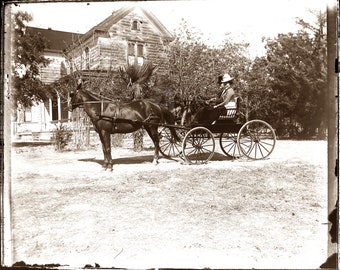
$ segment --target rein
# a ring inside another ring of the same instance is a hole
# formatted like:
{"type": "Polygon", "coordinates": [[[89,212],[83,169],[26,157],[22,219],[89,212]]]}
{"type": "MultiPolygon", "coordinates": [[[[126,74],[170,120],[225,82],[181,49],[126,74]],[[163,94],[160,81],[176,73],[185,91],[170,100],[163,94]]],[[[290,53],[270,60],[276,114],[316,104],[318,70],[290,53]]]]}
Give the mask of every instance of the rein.
{"type": "MultiPolygon", "coordinates": [[[[79,103],[74,103],[74,105],[78,105],[81,106],[85,104],[96,104],[100,103],[101,105],[101,116],[103,113],[104,102],[107,103],[116,102],[116,100],[111,99],[102,95],[103,94],[90,93],[90,97],[92,95],[97,98],[100,98],[100,100],[91,101],[87,101],[79,103]],[[107,101],[104,101],[105,100],[107,101]]],[[[77,88],[75,95],[77,95],[79,91],[77,88]]]]}

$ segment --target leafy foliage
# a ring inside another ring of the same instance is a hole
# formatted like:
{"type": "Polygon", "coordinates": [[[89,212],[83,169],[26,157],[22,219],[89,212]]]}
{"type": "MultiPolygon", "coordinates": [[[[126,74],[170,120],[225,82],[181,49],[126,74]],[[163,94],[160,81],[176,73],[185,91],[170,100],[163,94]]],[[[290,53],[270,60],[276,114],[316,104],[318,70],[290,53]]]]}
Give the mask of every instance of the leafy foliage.
{"type": "Polygon", "coordinates": [[[278,130],[281,134],[296,135],[304,137],[309,137],[314,135],[318,128],[320,137],[324,134],[325,118],[326,114],[325,109],[326,71],[326,43],[325,24],[326,16],[322,13],[317,14],[317,24],[314,26],[299,19],[297,23],[303,27],[298,33],[279,34],[275,39],[267,39],[267,70],[271,76],[268,85],[271,90],[269,97],[271,100],[271,109],[273,113],[272,122],[276,125],[278,130]]]}
{"type": "Polygon", "coordinates": [[[147,62],[142,65],[139,65],[135,63],[134,65],[127,65],[127,67],[120,67],[119,69],[119,73],[122,79],[124,80],[127,85],[131,84],[136,83],[143,85],[147,84],[150,80],[156,68],[157,67],[148,62],[147,62]]]}
{"type": "Polygon", "coordinates": [[[67,128],[67,126],[60,124],[61,125],[57,125],[54,131],[55,147],[56,150],[59,151],[63,151],[67,145],[70,141],[72,137],[72,131],[67,128]]]}
{"type": "Polygon", "coordinates": [[[175,94],[179,94],[182,99],[186,99],[190,96],[195,96],[199,95],[206,96],[212,96],[216,94],[217,88],[217,80],[218,76],[226,72],[235,77],[239,74],[242,68],[242,64],[247,58],[243,55],[248,44],[236,44],[227,39],[224,46],[220,48],[213,48],[206,45],[202,40],[200,34],[191,31],[185,21],[183,21],[176,38],[170,45],[168,67],[170,80],[175,94]]]}
{"type": "Polygon", "coordinates": [[[237,95],[242,98],[240,114],[244,121],[256,118],[268,121],[276,130],[279,135],[296,136],[309,138],[317,133],[322,137],[325,133],[325,102],[326,76],[326,43],[325,28],[326,14],[321,13],[314,13],[316,19],[314,23],[305,22],[301,19],[297,19],[297,23],[301,26],[300,32],[294,33],[280,34],[276,37],[263,39],[266,43],[267,55],[263,57],[258,57],[252,60],[247,55],[248,44],[231,42],[227,35],[223,46],[215,48],[205,45],[199,34],[192,31],[184,21],[176,34],[176,38],[170,45],[168,66],[169,74],[169,86],[174,96],[179,98],[183,102],[193,96],[207,97],[215,94],[218,88],[215,83],[217,76],[226,72],[235,78],[235,88],[237,95]]]}
{"type": "Polygon", "coordinates": [[[44,37],[39,34],[32,34],[27,31],[26,23],[32,20],[32,16],[25,12],[17,12],[14,17],[15,17],[14,24],[15,22],[14,33],[14,64],[15,62],[14,71],[14,86],[15,90],[14,95],[14,100],[25,107],[29,107],[33,105],[33,103],[46,100],[49,96],[47,89],[40,79],[40,68],[48,65],[50,61],[44,57],[43,53],[45,48],[48,48],[48,42],[44,37]]]}

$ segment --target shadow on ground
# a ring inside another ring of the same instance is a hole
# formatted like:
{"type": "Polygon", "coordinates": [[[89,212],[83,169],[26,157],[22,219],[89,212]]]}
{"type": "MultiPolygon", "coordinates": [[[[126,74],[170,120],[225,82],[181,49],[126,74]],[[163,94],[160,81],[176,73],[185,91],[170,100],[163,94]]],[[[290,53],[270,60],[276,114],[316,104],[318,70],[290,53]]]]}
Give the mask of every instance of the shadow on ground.
{"type": "MultiPolygon", "coordinates": [[[[117,158],[112,158],[113,164],[126,164],[124,165],[131,164],[138,164],[151,163],[153,160],[153,155],[143,155],[141,156],[127,157],[117,158]]],[[[234,159],[226,156],[216,152],[210,161],[230,161],[234,159]]],[[[93,158],[86,158],[84,159],[78,159],[78,161],[87,162],[91,162],[103,165],[104,161],[105,160],[93,158]]],[[[176,162],[183,163],[183,159],[181,158],[168,158],[160,156],[160,160],[163,159],[172,160],[170,161],[176,162]]]]}

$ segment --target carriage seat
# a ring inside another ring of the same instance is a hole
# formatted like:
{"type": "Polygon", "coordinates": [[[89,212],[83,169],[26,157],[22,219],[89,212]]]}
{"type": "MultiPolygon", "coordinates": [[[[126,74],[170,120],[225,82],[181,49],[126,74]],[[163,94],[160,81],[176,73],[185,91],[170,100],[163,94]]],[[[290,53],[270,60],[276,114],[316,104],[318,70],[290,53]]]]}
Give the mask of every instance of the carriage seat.
{"type": "Polygon", "coordinates": [[[236,98],[234,102],[230,102],[224,107],[227,109],[225,114],[220,115],[218,120],[233,119],[234,119],[237,113],[239,105],[240,99],[241,98],[237,97],[236,98]]]}

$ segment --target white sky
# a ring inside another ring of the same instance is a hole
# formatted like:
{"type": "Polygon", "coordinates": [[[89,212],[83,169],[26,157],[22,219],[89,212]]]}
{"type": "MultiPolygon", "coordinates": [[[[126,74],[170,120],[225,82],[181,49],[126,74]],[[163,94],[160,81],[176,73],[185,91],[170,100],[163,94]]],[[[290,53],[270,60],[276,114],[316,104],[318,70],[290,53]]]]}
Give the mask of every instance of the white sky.
{"type": "MultiPolygon", "coordinates": [[[[294,32],[298,29],[295,23],[295,18],[298,17],[310,22],[312,17],[308,9],[317,10],[326,10],[327,4],[327,0],[216,0],[193,0],[191,1],[153,1],[133,2],[134,5],[139,5],[151,11],[167,28],[172,33],[174,29],[178,28],[182,19],[186,20],[189,26],[203,33],[205,39],[210,39],[209,43],[219,45],[225,38],[225,33],[230,32],[235,41],[245,41],[250,43],[252,48],[252,54],[261,53],[263,49],[261,42],[262,37],[273,37],[280,33],[294,32]]],[[[12,5],[12,13],[19,10],[26,11],[33,16],[33,21],[28,25],[43,28],[50,28],[57,30],[80,33],[84,33],[94,26],[108,17],[114,11],[131,2],[50,2],[46,3],[31,3],[21,4],[17,6],[12,5]]]]}

